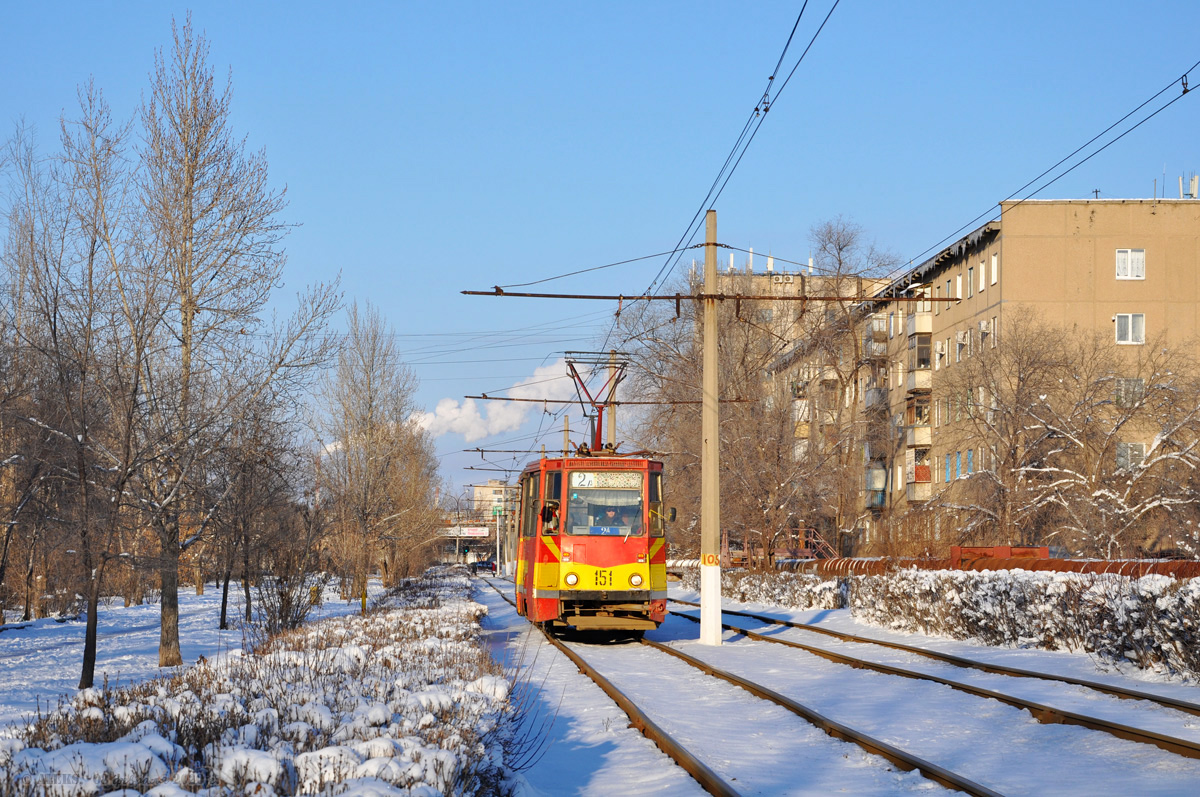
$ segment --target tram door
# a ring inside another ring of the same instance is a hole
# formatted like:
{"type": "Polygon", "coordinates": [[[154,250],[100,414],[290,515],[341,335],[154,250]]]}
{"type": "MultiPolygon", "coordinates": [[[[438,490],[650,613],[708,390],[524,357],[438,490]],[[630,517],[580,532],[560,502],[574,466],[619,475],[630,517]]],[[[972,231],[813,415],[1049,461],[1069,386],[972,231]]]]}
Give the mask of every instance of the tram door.
{"type": "Polygon", "coordinates": [[[533,579],[537,554],[537,530],[540,511],[541,477],[540,470],[524,474],[520,483],[520,523],[518,547],[517,571],[515,575],[515,585],[517,596],[519,614],[528,615],[533,595],[533,579]]]}

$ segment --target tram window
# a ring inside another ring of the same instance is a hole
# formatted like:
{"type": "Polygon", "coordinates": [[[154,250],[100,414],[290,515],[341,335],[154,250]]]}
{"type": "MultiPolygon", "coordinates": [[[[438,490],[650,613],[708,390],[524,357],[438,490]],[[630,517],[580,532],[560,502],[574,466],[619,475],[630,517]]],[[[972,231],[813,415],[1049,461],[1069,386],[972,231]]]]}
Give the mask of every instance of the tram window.
{"type": "Polygon", "coordinates": [[[526,477],[522,483],[522,527],[521,532],[523,537],[532,537],[536,535],[539,520],[540,506],[539,496],[540,492],[540,473],[535,473],[526,477]]]}
{"type": "Polygon", "coordinates": [[[562,471],[548,471],[546,475],[545,500],[560,500],[562,488],[562,471]]]}
{"type": "Polygon", "coordinates": [[[650,476],[650,480],[648,492],[649,503],[650,537],[661,537],[665,535],[662,499],[662,472],[652,472],[650,476]]]}
{"type": "Polygon", "coordinates": [[[542,535],[557,535],[560,522],[557,513],[561,505],[562,471],[547,471],[544,498],[542,512],[542,535]]]}
{"type": "Polygon", "coordinates": [[[608,472],[600,471],[571,471],[568,477],[566,532],[573,535],[610,536],[639,536],[645,533],[643,521],[643,473],[631,471],[608,472]]]}

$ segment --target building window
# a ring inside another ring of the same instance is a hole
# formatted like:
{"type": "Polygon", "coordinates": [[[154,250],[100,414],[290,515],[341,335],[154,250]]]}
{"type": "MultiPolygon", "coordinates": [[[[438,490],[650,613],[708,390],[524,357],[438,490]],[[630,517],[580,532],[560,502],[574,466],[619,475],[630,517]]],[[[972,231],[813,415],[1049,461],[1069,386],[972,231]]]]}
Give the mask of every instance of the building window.
{"type": "Polygon", "coordinates": [[[998,332],[998,316],[993,316],[991,320],[991,347],[994,348],[997,346],[998,332]]]}
{"type": "Polygon", "coordinates": [[[962,285],[962,275],[958,274],[955,278],[955,298],[961,300],[963,296],[962,285]]]}
{"type": "MultiPolygon", "coordinates": [[[[933,311],[935,315],[940,314],[940,302],[934,301],[933,311]]],[[[941,290],[939,286],[935,286],[934,291],[934,296],[935,300],[940,298],[941,290]]]]}
{"type": "Polygon", "coordinates": [[[991,254],[991,265],[990,282],[992,285],[996,285],[998,281],[998,254],[991,254]]]}
{"type": "Polygon", "coordinates": [[[931,366],[931,334],[921,333],[909,337],[908,342],[909,356],[908,367],[909,371],[918,370],[928,370],[931,366]]]}
{"type": "Polygon", "coordinates": [[[969,267],[967,270],[967,298],[971,298],[974,294],[974,267],[969,267]]]}
{"type": "Polygon", "coordinates": [[[948,483],[951,481],[951,456],[948,452],[945,456],[945,463],[944,467],[945,471],[945,477],[944,481],[948,483]]]}
{"type": "Polygon", "coordinates": [[[955,452],[955,463],[954,474],[956,480],[962,476],[962,457],[961,452],[955,452]]]}
{"type": "Polygon", "coordinates": [[[1114,403],[1120,407],[1132,407],[1143,397],[1145,389],[1145,383],[1143,378],[1117,378],[1114,382],[1114,403]]]}
{"type": "Polygon", "coordinates": [[[984,261],[980,261],[979,268],[979,277],[978,290],[982,293],[985,289],[985,265],[984,261]]]}
{"type": "Polygon", "coordinates": [[[955,298],[952,292],[952,281],[949,279],[947,279],[945,285],[945,294],[947,299],[955,298]]]}
{"type": "Polygon", "coordinates": [[[966,453],[967,453],[967,463],[966,472],[969,474],[973,473],[974,469],[973,462],[973,449],[968,449],[966,453]]]}
{"type": "Polygon", "coordinates": [[[1145,249],[1116,249],[1116,280],[1145,280],[1145,249]]]}
{"type": "Polygon", "coordinates": [[[888,335],[889,339],[893,338],[895,329],[895,312],[890,312],[888,316],[888,335]]]}
{"type": "Polygon", "coordinates": [[[1116,445],[1116,465],[1119,470],[1129,469],[1141,466],[1145,458],[1145,444],[1141,443],[1134,443],[1118,442],[1116,445]]]}
{"type": "Polygon", "coordinates": [[[1145,344],[1144,314],[1138,313],[1131,314],[1119,314],[1115,315],[1116,335],[1116,343],[1121,344],[1145,344]]]}
{"type": "Polygon", "coordinates": [[[906,421],[908,426],[925,426],[929,425],[930,421],[929,415],[930,411],[930,405],[928,396],[918,396],[909,399],[906,408],[906,421]]]}

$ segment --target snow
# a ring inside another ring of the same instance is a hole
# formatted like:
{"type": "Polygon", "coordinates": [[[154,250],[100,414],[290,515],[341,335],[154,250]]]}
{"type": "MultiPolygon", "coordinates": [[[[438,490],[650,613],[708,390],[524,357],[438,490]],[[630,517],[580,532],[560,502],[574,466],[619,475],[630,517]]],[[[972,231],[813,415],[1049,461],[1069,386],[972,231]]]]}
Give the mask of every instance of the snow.
{"type": "MultiPolygon", "coordinates": [[[[805,653],[724,632],[722,646],[699,645],[697,624],[674,617],[646,636],[779,691],[830,717],[915,753],[1001,792],[1074,795],[1113,794],[1191,795],[1200,779],[1200,762],[1078,727],[1039,724],[1024,710],[957,692],[946,686],[851,669],[805,653]]],[[[675,734],[743,794],[888,794],[942,789],[914,773],[899,772],[884,761],[824,735],[783,710],[751,698],[735,687],[715,684],[695,670],[639,645],[586,645],[580,652],[616,685],[636,695],[656,723],[675,734]]],[[[537,692],[539,709],[524,720],[545,740],[537,764],[521,772],[522,796],[612,793],[616,784],[627,794],[700,794],[700,788],[656,750],[574,666],[540,639],[501,597],[483,588],[475,598],[490,608],[483,627],[496,648],[537,692]]],[[[1141,702],[1098,695],[1077,687],[965,670],[896,651],[833,641],[816,633],[775,629],[770,633],[861,657],[915,668],[998,691],[1010,691],[1047,704],[1185,738],[1200,739],[1200,718],[1141,702]]],[[[848,610],[787,610],[772,606],[730,604],[724,606],[817,624],[856,635],[929,646],[956,655],[1117,684],[1200,703],[1200,689],[1153,673],[1119,674],[1083,653],[1009,649],[886,630],[855,621],[848,610]]],[[[698,602],[700,595],[671,586],[671,596],[698,602]]],[[[725,621],[756,629],[763,624],[727,616],[725,621]]]]}
{"type": "MultiPolygon", "coordinates": [[[[164,795],[191,793],[335,794],[438,795],[459,787],[476,788],[485,779],[497,780],[490,748],[506,708],[507,685],[476,641],[482,606],[469,601],[467,576],[442,575],[383,601],[383,608],[362,618],[346,613],[275,639],[250,655],[234,649],[181,670],[175,678],[147,681],[129,690],[88,689],[76,692],[36,724],[36,745],[19,724],[0,731],[0,792],[38,790],[75,797],[120,789],[164,795]],[[130,731],[114,741],[80,742],[79,737],[112,738],[112,730],[129,725],[130,731]]],[[[40,673],[27,663],[20,677],[35,685],[40,673]]],[[[20,715],[20,695],[5,711],[20,715]]],[[[125,640],[118,635],[108,646],[119,649],[125,640]]],[[[34,703],[54,702],[37,692],[34,703]]],[[[38,629],[14,629],[21,635],[38,629]]]]}
{"type": "MultiPolygon", "coordinates": [[[[12,721],[57,704],[72,723],[119,721],[130,730],[114,742],[27,746],[11,732],[0,731],[0,792],[11,775],[47,778],[48,794],[215,794],[214,786],[256,794],[331,793],[334,788],[358,795],[437,795],[453,789],[468,754],[496,762],[499,751],[488,746],[507,705],[515,722],[505,751],[509,785],[519,797],[573,794],[700,795],[704,790],[635,729],[621,710],[536,632],[486,582],[455,576],[447,581],[457,592],[439,608],[414,606],[362,619],[348,616],[304,637],[329,643],[281,645],[260,656],[243,655],[239,632],[214,632],[220,593],[181,594],[181,641],[192,666],[178,682],[164,682],[114,706],[114,686],[157,677],[157,607],[104,608],[97,674],[108,674],[109,685],[72,694],[81,655],[82,623],[45,620],[4,628],[0,640],[0,718],[12,721]],[[223,723],[207,749],[208,772],[192,771],[187,741],[163,731],[158,715],[223,723]],[[446,677],[450,662],[465,657],[476,633],[500,664],[466,677],[446,677]],[[410,636],[383,643],[381,633],[402,625],[410,636]],[[254,660],[265,667],[242,671],[254,660]]],[[[824,714],[1004,793],[1177,795],[1194,793],[1200,762],[1080,727],[1038,724],[1027,712],[932,683],[847,668],[807,653],[725,631],[722,646],[699,645],[697,624],[674,616],[649,637],[780,692],[824,714]]],[[[943,793],[940,786],[824,734],[792,714],[642,645],[586,644],[581,653],[739,791],[746,795],[943,793]]],[[[807,631],[771,626],[770,635],[923,672],[1169,735],[1200,741],[1200,717],[1067,685],[966,670],[900,651],[842,642],[807,631]]],[[[725,603],[729,607],[1001,664],[1104,682],[1200,703],[1200,687],[1162,673],[1116,667],[1080,652],[995,647],[868,625],[842,609],[789,610],[772,605],[725,603]]],[[[359,604],[343,604],[330,594],[321,614],[354,615],[359,604]]],[[[764,622],[726,616],[726,622],[761,630],[764,622]]],[[[672,597],[698,601],[699,594],[671,585],[672,597]]]]}
{"type": "MultiPolygon", "coordinates": [[[[54,705],[61,696],[74,693],[79,682],[86,619],[82,616],[64,621],[50,617],[23,623],[13,622],[0,626],[0,726],[54,705]]],[[[127,607],[112,603],[99,606],[97,657],[94,682],[111,688],[156,677],[164,674],[158,663],[160,605],[156,602],[127,607]]],[[[191,590],[180,589],[179,637],[184,665],[194,664],[201,658],[212,660],[240,651],[245,643],[241,630],[218,630],[221,594],[219,586],[210,583],[202,596],[191,590]]],[[[326,587],[321,605],[313,609],[310,620],[349,615],[361,611],[361,600],[340,601],[335,587],[326,587]]],[[[244,613],[240,590],[231,584],[227,614],[233,626],[244,613]]],[[[377,580],[368,587],[368,598],[373,600],[384,592],[377,580]]]]}

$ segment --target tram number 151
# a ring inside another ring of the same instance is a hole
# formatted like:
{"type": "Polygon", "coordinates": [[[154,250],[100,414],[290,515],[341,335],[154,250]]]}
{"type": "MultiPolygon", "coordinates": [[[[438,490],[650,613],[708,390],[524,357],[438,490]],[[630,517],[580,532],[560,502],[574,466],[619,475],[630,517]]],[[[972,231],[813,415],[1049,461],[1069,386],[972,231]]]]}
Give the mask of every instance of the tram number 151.
{"type": "Polygon", "coordinates": [[[598,569],[594,571],[594,585],[598,587],[615,585],[613,577],[612,570],[598,569]]]}

